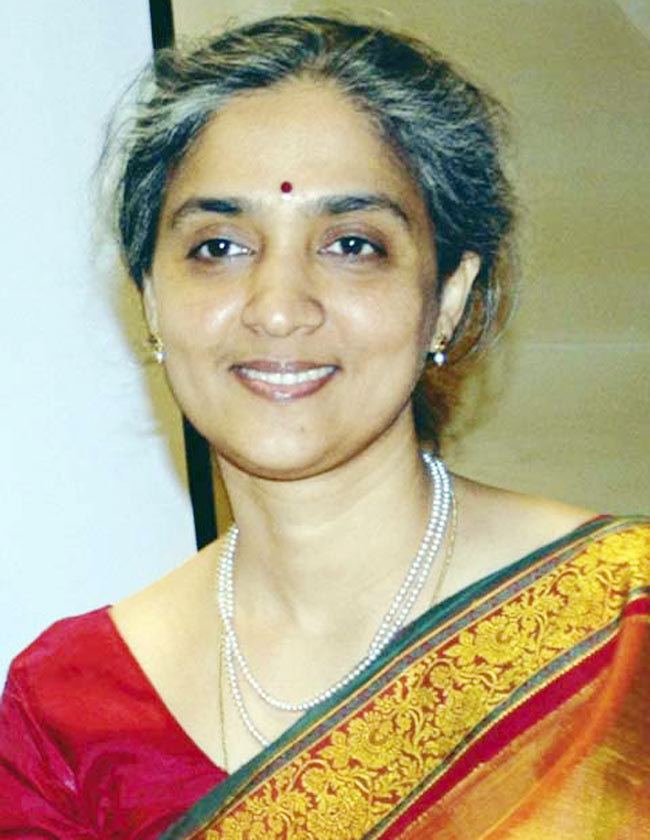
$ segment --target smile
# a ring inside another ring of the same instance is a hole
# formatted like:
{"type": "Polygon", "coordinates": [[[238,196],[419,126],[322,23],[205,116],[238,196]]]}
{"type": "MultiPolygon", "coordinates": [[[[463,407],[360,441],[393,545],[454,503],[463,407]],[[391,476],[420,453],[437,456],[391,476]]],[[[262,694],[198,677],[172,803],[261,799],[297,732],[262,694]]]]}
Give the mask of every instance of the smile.
{"type": "Polygon", "coordinates": [[[286,402],[313,394],[329,382],[338,369],[336,365],[311,365],[307,363],[273,363],[264,361],[232,366],[231,370],[243,385],[256,394],[272,401],[286,402]]]}
{"type": "Polygon", "coordinates": [[[335,369],[334,366],[324,366],[301,372],[268,372],[244,367],[239,369],[239,373],[245,378],[269,383],[279,385],[297,385],[318,380],[333,373],[335,369]]]}

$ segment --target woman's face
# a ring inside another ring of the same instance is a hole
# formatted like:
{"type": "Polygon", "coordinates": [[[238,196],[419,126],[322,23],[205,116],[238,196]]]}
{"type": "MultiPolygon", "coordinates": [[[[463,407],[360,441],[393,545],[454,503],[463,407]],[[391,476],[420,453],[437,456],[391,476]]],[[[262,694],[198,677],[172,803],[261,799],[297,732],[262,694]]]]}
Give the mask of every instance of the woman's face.
{"type": "Polygon", "coordinates": [[[167,374],[178,403],[219,454],[247,472],[271,478],[297,478],[322,472],[346,461],[382,436],[413,434],[409,397],[418,378],[437,312],[434,294],[436,266],[430,223],[418,189],[367,120],[336,88],[324,83],[297,81],[235,98],[207,126],[174,175],[165,196],[151,276],[145,284],[145,303],[150,326],[162,336],[167,352],[167,374]]]}

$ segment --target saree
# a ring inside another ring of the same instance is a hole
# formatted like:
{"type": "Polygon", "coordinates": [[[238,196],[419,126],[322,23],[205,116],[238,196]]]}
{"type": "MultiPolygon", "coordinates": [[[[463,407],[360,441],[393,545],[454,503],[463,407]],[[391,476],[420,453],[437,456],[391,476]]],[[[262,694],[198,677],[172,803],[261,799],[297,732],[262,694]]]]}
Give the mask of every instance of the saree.
{"type": "Polygon", "coordinates": [[[541,837],[568,840],[636,840],[650,836],[650,525],[648,519],[604,516],[590,521],[567,536],[447,599],[404,628],[378,661],[347,688],[299,720],[284,735],[201,799],[162,838],[171,840],[260,840],[264,838],[341,840],[405,838],[409,840],[536,840],[541,837]]]}

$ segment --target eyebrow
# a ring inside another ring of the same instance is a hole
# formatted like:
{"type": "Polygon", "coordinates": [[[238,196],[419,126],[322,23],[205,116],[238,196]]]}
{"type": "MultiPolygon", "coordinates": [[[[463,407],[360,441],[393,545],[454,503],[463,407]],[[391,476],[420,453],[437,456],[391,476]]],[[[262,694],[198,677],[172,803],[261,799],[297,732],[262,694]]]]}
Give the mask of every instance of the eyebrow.
{"type": "MultiPolygon", "coordinates": [[[[387,210],[399,219],[408,229],[411,225],[411,219],[402,206],[395,200],[383,193],[363,193],[326,196],[304,202],[300,205],[308,215],[341,215],[352,212],[359,211],[387,210]]],[[[189,199],[173,212],[169,223],[171,228],[176,227],[184,218],[196,214],[209,213],[233,216],[254,212],[260,207],[256,202],[236,197],[194,197],[189,199]]]]}
{"type": "Polygon", "coordinates": [[[234,198],[209,198],[197,197],[188,199],[178,208],[174,212],[171,217],[169,225],[172,228],[176,227],[183,219],[194,214],[207,213],[211,213],[223,215],[237,215],[244,212],[246,203],[234,198]]]}
{"type": "Polygon", "coordinates": [[[410,228],[410,218],[401,205],[389,196],[381,194],[337,195],[321,198],[314,201],[314,208],[317,214],[328,215],[339,215],[356,211],[387,210],[400,219],[406,226],[410,228]]]}

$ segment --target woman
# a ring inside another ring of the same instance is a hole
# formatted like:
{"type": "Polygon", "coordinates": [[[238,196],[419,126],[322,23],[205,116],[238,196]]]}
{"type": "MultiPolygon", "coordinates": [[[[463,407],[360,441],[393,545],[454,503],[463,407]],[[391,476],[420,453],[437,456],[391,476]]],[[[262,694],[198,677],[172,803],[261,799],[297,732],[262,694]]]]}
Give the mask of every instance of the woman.
{"type": "Polygon", "coordinates": [[[126,156],[117,187],[120,240],[131,276],[141,289],[154,350],[181,408],[214,447],[238,526],[148,589],[111,607],[55,624],[14,661],[4,696],[0,733],[0,827],[13,837],[425,838],[639,838],[650,830],[647,727],[650,530],[646,519],[618,519],[449,477],[443,463],[427,450],[445,417],[440,385],[446,366],[486,338],[502,311],[513,201],[500,165],[498,107],[424,45],[390,33],[317,17],[283,17],[224,34],[188,56],[166,52],[141,90],[136,114],[117,134],[126,156]]]}

